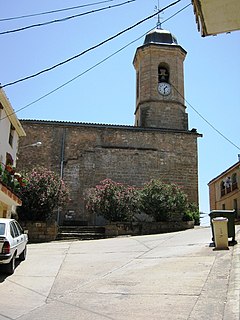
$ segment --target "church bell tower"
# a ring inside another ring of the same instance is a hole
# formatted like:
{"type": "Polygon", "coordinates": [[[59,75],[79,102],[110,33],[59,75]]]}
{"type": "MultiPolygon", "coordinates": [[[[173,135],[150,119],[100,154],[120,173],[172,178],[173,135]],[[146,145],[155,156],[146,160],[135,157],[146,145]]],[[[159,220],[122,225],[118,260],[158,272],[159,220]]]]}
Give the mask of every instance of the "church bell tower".
{"type": "Polygon", "coordinates": [[[187,52],[178,44],[176,38],[168,31],[157,27],[147,34],[143,45],[137,48],[133,62],[136,72],[136,99],[135,122],[135,126],[150,128],[158,128],[182,130],[188,130],[188,116],[185,109],[184,98],[184,80],[183,63],[187,52]]]}

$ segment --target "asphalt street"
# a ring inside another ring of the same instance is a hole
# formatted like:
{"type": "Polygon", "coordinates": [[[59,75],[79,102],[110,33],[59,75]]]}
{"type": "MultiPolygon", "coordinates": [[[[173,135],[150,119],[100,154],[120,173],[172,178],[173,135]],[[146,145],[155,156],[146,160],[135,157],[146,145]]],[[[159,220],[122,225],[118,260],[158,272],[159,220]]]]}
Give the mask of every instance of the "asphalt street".
{"type": "MultiPolygon", "coordinates": [[[[239,295],[240,283],[239,244],[229,247],[229,250],[215,250],[211,243],[211,227],[198,227],[190,230],[164,234],[83,241],[64,241],[35,244],[28,244],[27,260],[17,266],[14,275],[8,276],[0,274],[0,320],[14,319],[25,320],[66,320],[70,319],[97,320],[144,320],[148,319],[181,320],[211,320],[239,320],[239,295]]],[[[240,228],[236,226],[238,240],[240,228]]]]}

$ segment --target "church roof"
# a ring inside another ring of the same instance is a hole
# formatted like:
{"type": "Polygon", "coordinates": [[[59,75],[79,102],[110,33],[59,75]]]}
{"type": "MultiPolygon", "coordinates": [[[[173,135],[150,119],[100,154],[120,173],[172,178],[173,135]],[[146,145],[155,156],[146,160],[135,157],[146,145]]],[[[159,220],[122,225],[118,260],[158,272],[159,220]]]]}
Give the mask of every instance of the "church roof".
{"type": "Polygon", "coordinates": [[[151,43],[160,44],[169,44],[178,45],[176,37],[170,32],[170,31],[162,29],[158,27],[156,27],[156,28],[147,33],[147,34],[145,38],[144,45],[151,43]]]}
{"type": "Polygon", "coordinates": [[[141,127],[129,125],[111,124],[96,123],[74,122],[70,121],[48,120],[26,119],[20,119],[21,124],[22,122],[23,128],[25,123],[43,125],[59,126],[74,127],[78,127],[99,128],[108,128],[128,130],[139,131],[146,131],[167,132],[181,133],[188,134],[193,134],[198,136],[201,137],[202,135],[198,133],[196,129],[194,128],[190,130],[186,130],[167,128],[141,127]]]}

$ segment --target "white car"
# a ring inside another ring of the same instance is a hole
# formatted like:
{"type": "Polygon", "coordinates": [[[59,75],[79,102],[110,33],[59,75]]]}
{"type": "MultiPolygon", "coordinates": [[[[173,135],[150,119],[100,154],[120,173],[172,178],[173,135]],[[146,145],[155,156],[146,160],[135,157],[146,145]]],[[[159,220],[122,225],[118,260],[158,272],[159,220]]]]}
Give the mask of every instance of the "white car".
{"type": "Polygon", "coordinates": [[[13,274],[15,269],[15,261],[18,257],[22,262],[26,257],[28,237],[25,233],[17,221],[13,219],[0,218],[0,265],[4,265],[5,271],[9,274],[13,274]]]}

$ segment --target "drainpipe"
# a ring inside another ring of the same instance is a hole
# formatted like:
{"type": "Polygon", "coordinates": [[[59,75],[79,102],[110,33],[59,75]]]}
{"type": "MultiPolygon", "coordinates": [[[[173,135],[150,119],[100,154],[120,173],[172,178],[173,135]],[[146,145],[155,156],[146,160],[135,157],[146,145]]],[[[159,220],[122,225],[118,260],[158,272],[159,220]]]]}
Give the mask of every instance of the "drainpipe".
{"type": "Polygon", "coordinates": [[[64,128],[63,131],[62,137],[61,152],[61,156],[60,171],[60,175],[61,179],[63,178],[64,170],[64,156],[65,146],[66,132],[66,128],[64,128]]]}
{"type": "MultiPolygon", "coordinates": [[[[60,170],[60,178],[63,179],[64,171],[64,160],[65,146],[66,132],[66,128],[64,128],[63,131],[62,135],[61,148],[61,153],[60,170]]],[[[57,220],[58,225],[59,225],[60,217],[60,210],[58,207],[57,220]]]]}

